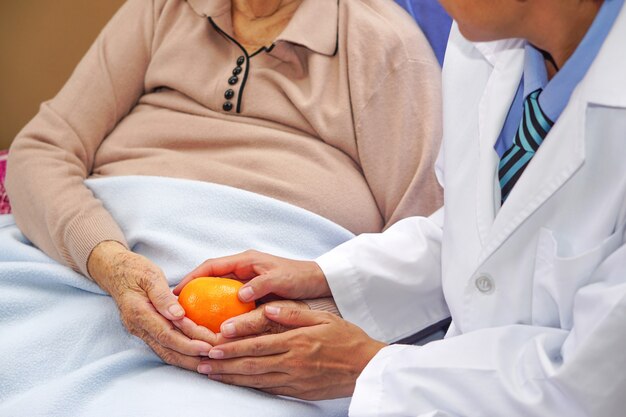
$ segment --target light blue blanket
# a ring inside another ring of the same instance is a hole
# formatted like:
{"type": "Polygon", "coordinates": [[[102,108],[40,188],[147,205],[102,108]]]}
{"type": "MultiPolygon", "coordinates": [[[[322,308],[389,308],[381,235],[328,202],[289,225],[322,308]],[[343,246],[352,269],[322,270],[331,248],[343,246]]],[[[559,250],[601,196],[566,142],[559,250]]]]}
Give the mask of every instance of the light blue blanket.
{"type": "MultiPolygon", "coordinates": [[[[92,282],[49,258],[30,244],[14,224],[12,215],[0,216],[0,417],[111,416],[189,417],[200,416],[274,417],[347,416],[348,399],[319,402],[307,402],[273,396],[249,389],[229,386],[208,380],[205,376],[166,365],[140,340],[128,334],[120,321],[115,303],[92,282]]],[[[148,257],[164,270],[171,285],[175,284],[189,271],[205,259],[253,248],[295,258],[313,258],[352,237],[351,233],[331,222],[309,212],[269,198],[223,186],[192,181],[150,177],[118,177],[86,181],[88,185],[120,224],[133,250],[148,257]]]]}

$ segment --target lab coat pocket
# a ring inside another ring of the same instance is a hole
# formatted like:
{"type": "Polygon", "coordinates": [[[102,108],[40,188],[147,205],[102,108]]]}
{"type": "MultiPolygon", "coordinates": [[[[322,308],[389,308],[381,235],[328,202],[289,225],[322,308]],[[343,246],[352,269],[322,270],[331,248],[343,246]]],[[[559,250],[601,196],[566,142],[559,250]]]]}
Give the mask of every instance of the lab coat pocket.
{"type": "Polygon", "coordinates": [[[545,228],[541,229],[538,241],[533,285],[532,306],[532,319],[533,325],[571,329],[573,324],[573,305],[575,295],[580,288],[588,284],[593,273],[604,260],[622,244],[624,233],[623,226],[599,243],[580,253],[570,254],[564,254],[559,251],[559,240],[553,231],[545,228]]]}

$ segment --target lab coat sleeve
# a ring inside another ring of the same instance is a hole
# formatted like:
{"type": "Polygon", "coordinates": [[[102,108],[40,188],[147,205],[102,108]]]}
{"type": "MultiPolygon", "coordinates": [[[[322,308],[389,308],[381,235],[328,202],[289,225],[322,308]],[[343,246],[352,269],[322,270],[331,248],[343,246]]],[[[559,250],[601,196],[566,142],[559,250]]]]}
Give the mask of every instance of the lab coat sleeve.
{"type": "Polygon", "coordinates": [[[607,257],[585,286],[576,293],[573,310],[574,324],[572,330],[521,325],[484,329],[433,342],[423,347],[394,345],[384,348],[372,360],[358,379],[350,410],[350,417],[375,416],[522,416],[526,417],[545,416],[623,416],[626,406],[626,245],[607,257]]]}
{"type": "Polygon", "coordinates": [[[390,342],[399,340],[413,335],[424,329],[449,317],[441,286],[441,245],[443,221],[443,208],[428,217],[411,217],[399,221],[383,233],[361,235],[327,253],[316,260],[325,274],[337,306],[343,318],[361,327],[374,339],[390,342]]]}

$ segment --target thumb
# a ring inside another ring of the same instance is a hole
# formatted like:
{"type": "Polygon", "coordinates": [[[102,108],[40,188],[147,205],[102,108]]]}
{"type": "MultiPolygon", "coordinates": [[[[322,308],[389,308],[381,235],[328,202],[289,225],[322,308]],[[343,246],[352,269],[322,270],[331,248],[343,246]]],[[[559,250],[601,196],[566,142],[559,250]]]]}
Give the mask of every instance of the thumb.
{"type": "Polygon", "coordinates": [[[152,304],[160,314],[169,320],[181,320],[185,315],[185,311],[171,291],[164,277],[160,275],[154,275],[153,277],[146,280],[144,282],[143,288],[152,304]]]}
{"type": "Polygon", "coordinates": [[[307,327],[327,323],[336,317],[331,313],[327,312],[301,309],[296,309],[285,307],[280,307],[272,305],[266,305],[264,311],[264,313],[267,318],[284,326],[293,328],[302,327],[307,327]]]}

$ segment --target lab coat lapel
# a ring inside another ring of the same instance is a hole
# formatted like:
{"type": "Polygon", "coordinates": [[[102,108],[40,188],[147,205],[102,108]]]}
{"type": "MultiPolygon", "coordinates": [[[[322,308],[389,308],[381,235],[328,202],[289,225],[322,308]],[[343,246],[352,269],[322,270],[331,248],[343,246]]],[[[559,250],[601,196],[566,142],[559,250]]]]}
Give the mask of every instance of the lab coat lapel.
{"type": "Polygon", "coordinates": [[[493,48],[498,44],[477,44],[476,46],[494,66],[493,72],[489,78],[479,105],[479,118],[478,122],[480,151],[479,155],[477,191],[477,224],[480,238],[483,245],[493,223],[498,202],[499,194],[497,171],[499,159],[494,147],[501,130],[522,77],[524,53],[523,42],[513,40],[507,45],[500,44],[501,48],[493,48]]]}
{"type": "Polygon", "coordinates": [[[578,98],[572,97],[570,103],[557,122],[553,127],[511,192],[495,219],[488,238],[488,244],[481,255],[481,261],[485,259],[507,239],[517,228],[520,224],[530,216],[549,198],[570,179],[583,163],[585,155],[585,118],[586,102],[578,98]]]}
{"type": "Polygon", "coordinates": [[[479,259],[481,263],[488,257],[527,219],[548,199],[552,196],[572,177],[585,161],[586,146],[592,146],[597,141],[602,141],[603,132],[594,130],[596,137],[588,139],[584,136],[587,131],[587,111],[590,106],[620,107],[626,108],[626,97],[622,94],[614,94],[615,88],[626,85],[626,72],[623,67],[626,62],[626,50],[623,46],[623,39],[626,39],[626,12],[623,8],[597,57],[585,77],[574,91],[567,106],[524,172],[495,218],[479,259]]]}

